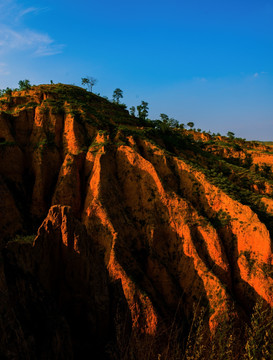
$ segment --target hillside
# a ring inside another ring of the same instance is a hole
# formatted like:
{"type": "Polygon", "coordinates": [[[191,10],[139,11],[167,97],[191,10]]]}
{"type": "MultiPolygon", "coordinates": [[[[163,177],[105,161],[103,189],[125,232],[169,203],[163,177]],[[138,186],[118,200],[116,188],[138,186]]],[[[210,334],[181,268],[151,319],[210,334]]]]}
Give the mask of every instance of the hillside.
{"type": "MultiPolygon", "coordinates": [[[[33,87],[27,91],[17,91],[0,99],[0,229],[1,233],[0,282],[0,359],[84,359],[86,354],[95,359],[181,359],[227,358],[228,351],[232,359],[242,358],[251,326],[251,314],[256,303],[261,314],[273,306],[273,266],[272,246],[273,224],[273,145],[175,128],[167,124],[132,117],[122,105],[112,103],[79,87],[58,84],[33,87]],[[202,314],[202,326],[196,326],[196,317],[202,314]],[[223,332],[231,342],[218,337],[223,332]],[[214,338],[215,351],[209,350],[214,338]]],[[[262,344],[272,337],[272,315],[267,313],[266,332],[260,334],[262,344]]]]}

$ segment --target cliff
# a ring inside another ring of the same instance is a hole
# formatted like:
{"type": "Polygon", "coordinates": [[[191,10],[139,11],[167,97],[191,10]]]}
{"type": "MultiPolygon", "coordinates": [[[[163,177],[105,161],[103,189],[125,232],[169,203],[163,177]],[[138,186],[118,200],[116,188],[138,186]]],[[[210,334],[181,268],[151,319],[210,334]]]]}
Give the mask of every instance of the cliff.
{"type": "Polygon", "coordinates": [[[210,136],[173,128],[162,130],[150,122],[131,117],[123,107],[77,87],[58,84],[37,86],[28,91],[13,92],[12,96],[0,98],[0,186],[1,198],[0,213],[1,253],[0,274],[1,320],[0,354],[6,359],[78,359],[89,353],[96,359],[143,359],[172,358],[174,350],[183,352],[183,346],[173,345],[175,332],[180,339],[187,339],[196,308],[205,309],[204,330],[212,338],[224,322],[236,322],[239,327],[248,322],[255,303],[262,301],[264,305],[273,306],[272,252],[273,208],[271,171],[265,165],[271,166],[270,147],[255,145],[246,141],[210,136]],[[261,170],[255,164],[265,166],[261,170]]]}

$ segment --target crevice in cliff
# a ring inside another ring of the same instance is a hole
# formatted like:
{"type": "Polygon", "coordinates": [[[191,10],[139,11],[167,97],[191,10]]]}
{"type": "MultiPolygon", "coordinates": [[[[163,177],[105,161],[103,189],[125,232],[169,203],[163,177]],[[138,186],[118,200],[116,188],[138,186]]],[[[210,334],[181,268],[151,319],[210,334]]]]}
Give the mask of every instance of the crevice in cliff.
{"type": "Polygon", "coordinates": [[[199,256],[210,271],[215,274],[215,275],[226,287],[230,287],[231,283],[232,273],[230,277],[230,274],[226,271],[230,271],[230,266],[226,269],[224,269],[218,265],[216,261],[212,259],[207,248],[208,245],[205,241],[202,235],[196,226],[191,226],[190,228],[192,240],[199,256]]]}

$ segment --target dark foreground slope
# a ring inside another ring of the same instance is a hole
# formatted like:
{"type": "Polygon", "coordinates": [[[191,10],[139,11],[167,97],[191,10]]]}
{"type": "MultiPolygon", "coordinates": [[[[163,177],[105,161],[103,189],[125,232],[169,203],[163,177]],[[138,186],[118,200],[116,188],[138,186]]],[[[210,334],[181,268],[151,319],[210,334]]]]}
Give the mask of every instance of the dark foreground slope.
{"type": "MultiPolygon", "coordinates": [[[[273,210],[271,170],[272,154],[269,146],[173,128],[167,124],[144,121],[130,116],[124,108],[77,87],[58,84],[34,87],[27,92],[17,92],[1,99],[0,128],[0,220],[1,242],[0,271],[0,359],[83,359],[87,358],[102,359],[158,359],[207,358],[241,358],[251,330],[250,316],[257,301],[261,313],[273,305],[272,252],[273,210]],[[201,311],[199,327],[193,321],[201,311]],[[208,352],[212,341],[216,350],[208,352]],[[218,335],[224,333],[226,341],[222,341],[218,335]]],[[[261,336],[261,344],[271,337],[271,319],[268,314],[265,331],[261,336]]]]}

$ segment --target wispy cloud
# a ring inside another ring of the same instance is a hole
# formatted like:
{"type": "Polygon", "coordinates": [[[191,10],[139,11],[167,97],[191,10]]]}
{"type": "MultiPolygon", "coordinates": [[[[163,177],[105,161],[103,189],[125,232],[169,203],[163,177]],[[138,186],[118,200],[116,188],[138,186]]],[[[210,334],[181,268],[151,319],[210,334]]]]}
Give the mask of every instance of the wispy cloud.
{"type": "Polygon", "coordinates": [[[3,25],[0,29],[0,53],[6,53],[12,51],[24,51],[31,50],[32,54],[36,56],[46,56],[58,54],[62,52],[64,45],[56,44],[54,41],[49,35],[36,32],[32,30],[25,29],[19,30],[15,30],[11,28],[3,25]]]}
{"type": "Polygon", "coordinates": [[[34,29],[30,29],[25,25],[23,20],[27,15],[36,16],[49,9],[44,7],[42,8],[32,7],[32,6],[24,8],[15,1],[17,0],[1,0],[0,7],[0,54],[7,54],[16,51],[24,52],[28,51],[33,56],[50,56],[59,54],[63,51],[64,45],[56,43],[52,37],[48,34],[39,32],[34,29]],[[13,23],[9,20],[13,18],[13,23]]]}
{"type": "Polygon", "coordinates": [[[1,24],[7,23],[9,24],[14,23],[17,21],[18,15],[20,12],[24,10],[24,8],[15,1],[17,0],[1,0],[0,5],[0,20],[1,24]]]}
{"type": "Polygon", "coordinates": [[[40,44],[40,45],[35,52],[34,55],[38,57],[45,56],[49,56],[56,55],[62,53],[63,49],[65,46],[61,44],[54,44],[54,42],[53,41],[46,44],[46,43],[43,45],[40,44]]]}
{"type": "Polygon", "coordinates": [[[39,9],[34,7],[30,7],[28,8],[27,8],[21,11],[20,12],[18,15],[18,17],[22,17],[26,15],[31,13],[35,13],[39,12],[39,9]]]}
{"type": "Polygon", "coordinates": [[[35,16],[39,15],[39,14],[49,10],[49,8],[44,7],[40,8],[34,7],[30,7],[23,9],[19,11],[17,17],[16,16],[16,21],[18,21],[23,20],[21,19],[27,15],[30,15],[35,16]]]}
{"type": "Polygon", "coordinates": [[[266,75],[267,73],[268,72],[260,71],[262,72],[257,72],[253,74],[254,79],[255,78],[258,78],[262,76],[262,75],[266,75]]]}

